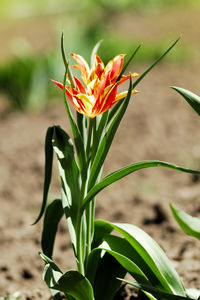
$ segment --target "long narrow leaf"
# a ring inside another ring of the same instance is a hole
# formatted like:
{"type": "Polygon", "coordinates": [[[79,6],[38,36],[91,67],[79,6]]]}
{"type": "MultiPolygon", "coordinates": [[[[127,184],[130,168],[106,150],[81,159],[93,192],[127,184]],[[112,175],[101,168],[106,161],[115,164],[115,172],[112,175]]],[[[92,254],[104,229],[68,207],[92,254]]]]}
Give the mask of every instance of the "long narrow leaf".
{"type": "Polygon", "coordinates": [[[52,140],[54,127],[49,127],[47,130],[46,134],[45,143],[45,169],[44,182],[43,195],[43,199],[41,209],[39,215],[33,225],[37,223],[41,218],[45,210],[46,205],[47,201],[50,184],[51,180],[52,172],[53,154],[52,140]]]}
{"type": "Polygon", "coordinates": [[[75,232],[77,217],[79,211],[80,205],[80,175],[78,167],[76,163],[74,150],[72,141],[66,132],[56,125],[54,128],[53,141],[52,140],[53,148],[57,154],[58,160],[59,171],[61,179],[62,187],[62,202],[64,211],[67,221],[72,243],[76,250],[76,243],[75,232]]]}
{"type": "Polygon", "coordinates": [[[95,275],[95,278],[93,286],[94,292],[95,300],[102,300],[104,299],[109,300],[113,300],[114,297],[120,287],[121,284],[119,280],[117,280],[117,277],[124,277],[127,272],[118,262],[119,261],[115,260],[113,256],[107,253],[101,258],[101,259],[98,265],[98,268],[95,275]],[[120,274],[122,275],[117,275],[120,274]]]}
{"type": "Polygon", "coordinates": [[[51,203],[49,204],[46,210],[44,219],[42,237],[42,249],[44,254],[51,258],[52,257],[54,242],[57,230],[58,225],[64,213],[61,199],[56,199],[51,203]]]}
{"type": "Polygon", "coordinates": [[[183,88],[172,86],[172,90],[173,89],[179,93],[188,103],[197,113],[199,116],[200,114],[200,97],[197,95],[191,92],[190,91],[183,88]]]}
{"type": "Polygon", "coordinates": [[[171,163],[154,160],[150,160],[152,161],[143,161],[132,164],[116,171],[110,174],[104,178],[89,191],[86,197],[83,202],[83,206],[85,209],[85,207],[91,200],[94,196],[95,196],[102,190],[109,185],[128,175],[129,174],[141,169],[152,167],[164,167],[183,172],[195,174],[200,174],[200,171],[194,170],[193,170],[175,165],[171,164],[171,163]]]}
{"type": "Polygon", "coordinates": [[[94,61],[95,55],[97,52],[103,41],[104,40],[99,40],[101,41],[97,42],[92,51],[90,63],[92,68],[92,66],[94,61]]]}
{"type": "Polygon", "coordinates": [[[141,74],[139,78],[134,82],[132,88],[134,89],[141,80],[153,69],[153,67],[157,65],[166,55],[177,43],[180,39],[180,36],[164,53],[150,66],[147,70],[142,73],[144,74],[141,74]]]}
{"type": "Polygon", "coordinates": [[[88,189],[92,189],[91,188],[95,183],[98,176],[102,168],[102,166],[109,150],[117,130],[122,119],[124,115],[131,97],[132,87],[132,79],[130,75],[130,81],[128,93],[126,98],[120,110],[110,125],[101,142],[96,155],[91,169],[90,176],[88,184],[88,189]]]}
{"type": "Polygon", "coordinates": [[[166,292],[166,291],[156,288],[152,286],[140,283],[134,282],[133,282],[119,278],[119,280],[120,280],[137,288],[151,293],[153,295],[158,299],[176,300],[189,300],[187,299],[195,300],[194,298],[190,298],[182,296],[171,294],[166,292]]]}
{"type": "MultiPolygon", "coordinates": [[[[178,275],[170,263],[167,257],[163,251],[159,246],[149,235],[139,228],[133,225],[129,224],[112,223],[101,220],[103,222],[121,234],[131,246],[146,263],[153,273],[155,278],[157,279],[156,287],[163,289],[167,292],[177,294],[182,296],[186,296],[186,292],[178,275]]],[[[145,266],[136,259],[136,261],[133,261],[142,271],[148,278],[148,272],[146,275],[146,270],[150,270],[143,267],[145,266]]]]}
{"type": "Polygon", "coordinates": [[[109,235],[104,238],[104,242],[97,248],[104,250],[114,257],[124,268],[124,269],[132,275],[134,279],[140,282],[145,283],[153,282],[155,284],[159,283],[158,282],[158,281],[154,274],[147,264],[138,254],[134,249],[128,242],[126,239],[117,236],[109,235]],[[145,275],[141,268],[141,265],[145,271],[146,275],[145,275]],[[148,277],[146,276],[148,274],[148,277]]]}
{"type": "Polygon", "coordinates": [[[62,275],[58,281],[53,287],[53,288],[65,293],[66,295],[70,295],[71,296],[76,300],[94,300],[93,290],[91,285],[88,279],[82,275],[77,271],[71,270],[62,275]]]}
{"type": "Polygon", "coordinates": [[[124,66],[117,80],[120,80],[122,76],[133,59],[139,50],[141,46],[140,44],[134,51],[124,66]]]}
{"type": "Polygon", "coordinates": [[[200,218],[193,217],[181,210],[179,210],[172,205],[172,203],[170,203],[170,207],[174,217],[177,222],[183,231],[187,234],[196,238],[200,240],[200,218]]]}

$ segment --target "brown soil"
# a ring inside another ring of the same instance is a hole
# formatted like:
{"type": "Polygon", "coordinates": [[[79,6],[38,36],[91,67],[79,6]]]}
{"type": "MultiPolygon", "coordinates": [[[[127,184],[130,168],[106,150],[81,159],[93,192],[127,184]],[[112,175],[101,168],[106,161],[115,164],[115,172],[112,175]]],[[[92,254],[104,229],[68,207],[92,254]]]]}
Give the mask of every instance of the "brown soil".
{"type": "MultiPolygon", "coordinates": [[[[37,215],[41,204],[43,184],[44,153],[43,149],[46,128],[57,123],[70,132],[63,103],[59,102],[52,104],[45,111],[38,113],[25,113],[15,112],[7,114],[4,104],[0,107],[1,124],[0,129],[1,142],[0,147],[0,170],[1,175],[0,190],[1,207],[0,214],[0,297],[19,291],[23,294],[22,299],[48,299],[50,295],[46,286],[42,280],[43,263],[37,252],[41,250],[40,239],[42,228],[42,221],[34,227],[30,225],[37,215]]],[[[200,94],[199,85],[199,66],[194,64],[174,65],[159,64],[137,88],[141,92],[133,97],[125,117],[117,134],[105,164],[105,174],[131,163],[141,160],[158,159],[189,167],[200,168],[200,119],[176,93],[168,87],[172,85],[182,86],[200,94]]],[[[200,243],[194,239],[185,235],[174,221],[169,208],[170,200],[180,208],[195,216],[200,216],[200,181],[199,177],[160,168],[153,168],[140,171],[131,175],[103,191],[97,199],[96,217],[112,221],[131,223],[139,226],[151,235],[161,246],[167,254],[187,288],[200,288],[200,243]]],[[[70,244],[64,221],[59,228],[54,254],[54,258],[61,268],[65,270],[76,267],[73,259],[70,244]]],[[[50,196],[53,200],[60,195],[59,178],[55,170],[50,196]]],[[[133,71],[142,72],[145,67],[141,66],[135,66],[133,71]]]]}

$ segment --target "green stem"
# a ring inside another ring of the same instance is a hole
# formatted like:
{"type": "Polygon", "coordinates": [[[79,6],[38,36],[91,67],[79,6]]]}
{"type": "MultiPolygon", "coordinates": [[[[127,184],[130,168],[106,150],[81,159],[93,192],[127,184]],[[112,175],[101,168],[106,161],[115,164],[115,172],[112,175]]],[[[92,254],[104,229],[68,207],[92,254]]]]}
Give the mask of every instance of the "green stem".
{"type": "Polygon", "coordinates": [[[91,148],[92,135],[93,129],[93,125],[96,120],[95,121],[95,117],[94,119],[90,118],[89,121],[88,137],[87,140],[86,153],[88,161],[89,161],[91,148]]]}
{"type": "Polygon", "coordinates": [[[86,241],[87,239],[86,250],[86,263],[87,265],[87,260],[91,251],[92,235],[92,229],[94,220],[93,219],[93,202],[91,201],[88,206],[86,215],[87,221],[87,234],[86,241]]]}
{"type": "Polygon", "coordinates": [[[77,255],[77,267],[79,272],[83,275],[85,275],[84,261],[83,257],[83,253],[82,246],[83,248],[82,237],[82,220],[83,214],[79,212],[78,216],[77,217],[76,235],[76,239],[77,255]]]}
{"type": "MultiPolygon", "coordinates": [[[[94,203],[95,202],[91,201],[86,209],[86,222],[87,226],[86,241],[86,266],[87,264],[87,260],[91,251],[91,247],[93,231],[94,221],[94,211],[93,213],[94,207],[94,203]]],[[[88,163],[90,161],[92,164],[92,161],[89,160],[93,159],[91,157],[93,150],[94,146],[93,144],[95,139],[96,133],[96,118],[92,119],[89,119],[89,128],[88,133],[87,150],[86,149],[87,156],[88,163]]]]}

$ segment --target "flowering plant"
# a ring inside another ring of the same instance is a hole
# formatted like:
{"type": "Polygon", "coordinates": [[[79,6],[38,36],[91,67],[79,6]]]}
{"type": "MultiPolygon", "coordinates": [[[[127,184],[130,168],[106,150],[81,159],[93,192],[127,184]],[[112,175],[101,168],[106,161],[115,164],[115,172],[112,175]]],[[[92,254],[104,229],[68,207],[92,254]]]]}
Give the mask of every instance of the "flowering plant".
{"type": "Polygon", "coordinates": [[[139,49],[138,47],[123,68],[124,54],[118,55],[105,66],[97,54],[99,43],[94,48],[91,58],[91,69],[82,57],[76,54],[71,54],[78,64],[73,67],[81,71],[83,83],[76,77],[72,73],[64,51],[63,34],[61,44],[62,54],[65,67],[64,83],[52,81],[62,89],[67,114],[72,129],[74,144],[68,134],[58,126],[48,127],[45,143],[45,174],[43,200],[41,210],[36,222],[44,215],[42,239],[42,251],[41,256],[45,263],[44,274],[44,279],[55,299],[61,299],[60,290],[70,300],[109,300],[114,299],[121,282],[118,278],[124,278],[127,272],[131,274],[136,281],[151,288],[145,293],[149,299],[160,299],[165,297],[156,298],[153,288],[159,289],[165,293],[177,297],[172,299],[187,299],[187,292],[183,286],[180,279],[162,250],[147,234],[137,227],[129,224],[112,223],[104,220],[95,220],[95,203],[97,194],[106,187],[133,172],[145,168],[160,166],[183,172],[196,173],[200,172],[181,167],[165,162],[154,160],[137,162],[122,168],[102,178],[101,177],[103,165],[116,132],[128,106],[132,94],[136,93],[135,87],[143,78],[174,46],[178,40],[139,77],[133,83],[133,79],[139,75],[134,73],[123,75],[128,65],[139,49]],[[71,270],[63,273],[52,259],[54,242],[58,225],[63,215],[65,216],[77,266],[77,270],[71,270]],[[53,201],[47,205],[48,192],[51,180],[53,151],[56,153],[61,181],[61,198],[53,201]],[[126,80],[130,81],[128,91],[118,93],[116,88],[126,80]],[[77,111],[76,119],[72,116],[67,97],[77,111]],[[113,234],[114,230],[122,236],[113,234]]]}

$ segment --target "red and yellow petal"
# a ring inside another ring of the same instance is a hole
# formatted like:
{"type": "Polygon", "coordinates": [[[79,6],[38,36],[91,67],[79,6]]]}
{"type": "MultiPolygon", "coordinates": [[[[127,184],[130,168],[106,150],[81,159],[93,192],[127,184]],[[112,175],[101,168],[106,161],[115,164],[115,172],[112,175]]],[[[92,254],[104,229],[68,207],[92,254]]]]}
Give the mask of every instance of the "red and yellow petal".
{"type": "Polygon", "coordinates": [[[121,54],[117,56],[106,65],[105,69],[105,73],[107,72],[109,73],[110,83],[114,83],[114,81],[116,81],[121,72],[123,64],[125,54],[121,54]]]}
{"type": "Polygon", "coordinates": [[[78,65],[71,66],[74,68],[81,70],[82,76],[84,82],[87,83],[88,77],[89,77],[90,69],[87,63],[83,57],[77,54],[71,53],[70,55],[77,61],[78,65]]]}
{"type": "MultiPolygon", "coordinates": [[[[113,104],[126,97],[128,93],[128,91],[123,91],[125,92],[118,93],[115,98],[113,102],[113,104]]],[[[136,90],[132,90],[131,94],[135,94],[139,92],[136,90]]]]}

